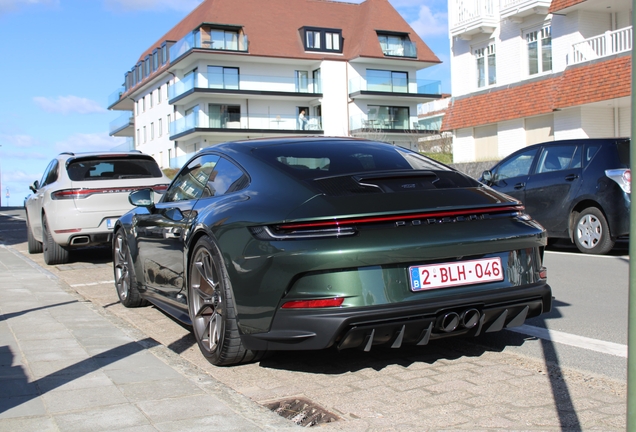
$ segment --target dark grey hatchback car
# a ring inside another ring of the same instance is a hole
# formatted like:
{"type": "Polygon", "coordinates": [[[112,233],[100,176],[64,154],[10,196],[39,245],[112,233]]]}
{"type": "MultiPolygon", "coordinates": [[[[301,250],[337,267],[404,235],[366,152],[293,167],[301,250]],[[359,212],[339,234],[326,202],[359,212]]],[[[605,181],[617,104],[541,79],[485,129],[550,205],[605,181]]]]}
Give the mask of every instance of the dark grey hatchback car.
{"type": "Polygon", "coordinates": [[[604,254],[611,251],[618,237],[629,236],[629,215],[631,188],[631,173],[629,165],[629,154],[630,140],[626,138],[606,138],[602,139],[581,139],[554,141],[529,146],[517,151],[501,161],[490,170],[484,172],[479,180],[498,191],[505,193],[522,201],[526,207],[526,212],[545,227],[550,238],[567,238],[574,242],[580,251],[585,253],[604,254]]]}

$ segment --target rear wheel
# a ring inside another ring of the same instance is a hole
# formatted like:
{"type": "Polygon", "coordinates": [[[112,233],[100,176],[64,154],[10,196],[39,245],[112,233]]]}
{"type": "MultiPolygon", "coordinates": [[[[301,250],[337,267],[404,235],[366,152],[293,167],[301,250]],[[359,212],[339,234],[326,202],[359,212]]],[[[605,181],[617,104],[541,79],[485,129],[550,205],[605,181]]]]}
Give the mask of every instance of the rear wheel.
{"type": "Polygon", "coordinates": [[[142,306],[148,304],[141,296],[138,289],[136,276],[129,247],[126,240],[124,230],[120,228],[115,235],[113,243],[113,264],[115,285],[120,302],[126,307],[130,308],[142,306]]]}
{"type": "Polygon", "coordinates": [[[247,350],[243,347],[239,333],[234,302],[230,282],[224,267],[222,258],[219,250],[209,237],[205,236],[196,243],[189,268],[188,287],[188,305],[194,334],[202,354],[214,365],[229,365],[256,360],[259,353],[247,350]]]}
{"type": "Polygon", "coordinates": [[[26,226],[27,232],[27,236],[28,254],[35,254],[42,253],[43,249],[42,243],[36,240],[33,235],[28,218],[27,216],[26,226]]]}
{"type": "Polygon", "coordinates": [[[615,242],[610,236],[609,228],[606,220],[602,212],[598,208],[590,207],[585,209],[577,215],[574,230],[574,243],[581,252],[591,254],[607,254],[614,246],[615,242]]]}
{"type": "Polygon", "coordinates": [[[49,265],[66,264],[69,260],[69,250],[66,248],[61,246],[54,241],[50,233],[46,216],[44,216],[42,220],[43,250],[43,255],[45,263],[49,265]]]}

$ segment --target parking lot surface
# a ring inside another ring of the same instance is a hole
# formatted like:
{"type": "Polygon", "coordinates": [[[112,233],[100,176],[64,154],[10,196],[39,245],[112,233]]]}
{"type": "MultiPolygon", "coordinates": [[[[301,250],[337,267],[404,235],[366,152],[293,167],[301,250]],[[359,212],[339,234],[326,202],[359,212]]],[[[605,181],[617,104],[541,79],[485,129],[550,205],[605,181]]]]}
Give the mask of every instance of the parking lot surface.
{"type": "MultiPolygon", "coordinates": [[[[626,383],[530,357],[486,347],[477,339],[455,339],[435,342],[423,347],[404,347],[398,350],[378,349],[367,353],[359,351],[279,352],[256,363],[231,367],[214,367],[203,358],[190,331],[153,307],[128,309],[119,304],[113,283],[112,265],[109,251],[89,250],[74,253],[70,265],[45,266],[40,255],[28,255],[24,242],[14,241],[4,248],[50,273],[48,283],[59,285],[76,298],[89,303],[100,317],[106,317],[126,334],[130,341],[142,341],[148,348],[144,355],[173,359],[174,363],[162,363],[187,375],[204,377],[210,388],[223,390],[213,395],[230,407],[238,400],[235,412],[242,412],[251,403],[258,414],[259,406],[302,397],[337,417],[337,421],[320,425],[321,429],[356,431],[410,431],[451,429],[624,430],[626,422],[626,383]],[[233,395],[224,400],[222,395],[233,395]]],[[[8,312],[0,302],[1,324],[12,327],[19,309],[8,312]]],[[[518,333],[515,344],[540,344],[539,340],[518,333]]],[[[0,291],[13,290],[16,280],[4,277],[0,282],[0,291]]],[[[0,413],[0,430],[10,430],[6,414],[0,413]]],[[[274,428],[292,426],[292,422],[281,418],[284,423],[272,424],[274,428]]],[[[8,223],[7,217],[0,216],[0,235],[8,223]]],[[[102,337],[98,326],[90,333],[94,339],[102,337]]],[[[11,409],[28,412],[28,406],[18,405],[11,409]]],[[[28,301],[21,304],[24,311],[34,308],[28,301]]],[[[175,400],[185,396],[176,385],[175,400]]],[[[153,425],[158,430],[177,430],[173,428],[153,425]]],[[[20,335],[15,333],[17,346],[21,346],[20,335]]],[[[51,362],[50,369],[65,367],[51,362]]],[[[123,392],[123,399],[131,402],[131,397],[123,392]]],[[[18,228],[18,218],[10,222],[18,228]]]]}

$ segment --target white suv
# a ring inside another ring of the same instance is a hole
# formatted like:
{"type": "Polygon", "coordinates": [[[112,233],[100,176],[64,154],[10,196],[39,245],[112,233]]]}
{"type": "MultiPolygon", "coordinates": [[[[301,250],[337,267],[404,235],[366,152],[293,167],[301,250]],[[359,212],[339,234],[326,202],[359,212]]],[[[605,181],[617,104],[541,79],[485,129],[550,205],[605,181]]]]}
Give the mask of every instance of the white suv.
{"type": "Polygon", "coordinates": [[[50,265],[63,264],[69,261],[69,249],[97,245],[110,245],[112,238],[112,229],[117,219],[133,207],[128,200],[129,193],[134,190],[151,187],[157,192],[162,193],[167,189],[170,179],[166,177],[152,157],[137,151],[121,153],[111,152],[87,153],[62,153],[50,162],[40,181],[36,181],[30,188],[33,192],[25,201],[27,220],[28,252],[32,254],[43,252],[45,262],[50,265]]]}

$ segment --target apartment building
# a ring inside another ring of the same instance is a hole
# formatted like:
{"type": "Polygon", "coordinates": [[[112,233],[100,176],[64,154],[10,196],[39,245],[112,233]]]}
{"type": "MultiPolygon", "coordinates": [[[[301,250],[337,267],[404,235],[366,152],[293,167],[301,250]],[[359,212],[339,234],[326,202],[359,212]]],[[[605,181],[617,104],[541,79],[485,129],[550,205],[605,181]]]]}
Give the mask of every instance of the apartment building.
{"type": "Polygon", "coordinates": [[[292,135],[367,136],[371,133],[400,145],[408,143],[413,131],[419,129],[417,105],[441,98],[441,82],[417,80],[416,71],[438,64],[439,60],[387,0],[368,0],[359,4],[319,0],[205,0],[197,8],[140,55],[135,65],[124,74],[124,85],[110,96],[109,109],[124,111],[111,125],[110,135],[131,137],[135,148],[153,156],[162,167],[180,167],[189,156],[200,149],[230,140],[292,135]]]}
{"type": "Polygon", "coordinates": [[[632,43],[631,0],[449,0],[449,30],[451,45],[451,81],[453,98],[443,117],[443,130],[452,132],[455,163],[497,160],[522,147],[539,142],[561,139],[630,136],[631,128],[631,57],[632,43]]]}

